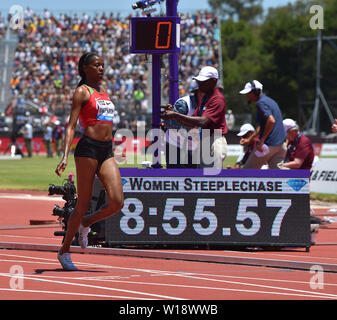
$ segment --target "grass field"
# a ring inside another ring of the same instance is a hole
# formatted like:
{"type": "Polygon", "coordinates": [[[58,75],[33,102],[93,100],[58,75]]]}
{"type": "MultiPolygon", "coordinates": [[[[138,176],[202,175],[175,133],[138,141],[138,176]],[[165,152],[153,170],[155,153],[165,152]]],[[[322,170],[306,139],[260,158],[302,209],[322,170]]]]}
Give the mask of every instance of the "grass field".
{"type": "MultiPolygon", "coordinates": [[[[53,158],[48,158],[45,156],[34,156],[30,158],[25,157],[19,160],[0,160],[0,189],[15,190],[32,190],[47,191],[49,187],[49,184],[62,185],[67,177],[72,171],[76,174],[75,169],[75,165],[73,156],[69,156],[68,165],[64,173],[59,178],[54,172],[58,163],[59,163],[60,159],[54,156],[53,158]]],[[[123,163],[119,163],[119,167],[141,167],[141,162],[146,159],[144,157],[140,157],[132,161],[129,157],[127,164],[123,163]]],[[[225,166],[234,164],[237,157],[227,157],[225,164],[225,166]]]]}
{"type": "Polygon", "coordinates": [[[20,160],[0,160],[0,189],[34,190],[47,191],[50,184],[60,185],[63,184],[63,180],[67,178],[69,173],[75,172],[75,164],[71,155],[69,158],[68,166],[60,179],[54,172],[59,161],[58,157],[48,158],[45,156],[34,156],[30,158],[23,158],[20,160]]]}
{"type": "MultiPolygon", "coordinates": [[[[60,159],[55,156],[52,158],[48,158],[45,156],[34,156],[30,158],[25,157],[19,160],[0,160],[0,190],[27,190],[48,191],[49,184],[63,185],[64,181],[72,171],[76,175],[74,159],[70,154],[67,168],[60,178],[57,176],[54,171],[60,159]]],[[[327,194],[311,193],[311,199],[337,202],[337,195],[327,194]]],[[[131,161],[133,159],[128,158],[128,164],[123,163],[119,163],[119,167],[141,167],[141,163],[145,158],[139,157],[131,161]]],[[[224,166],[230,165],[234,165],[237,158],[236,156],[228,156],[225,161],[224,166]]]]}

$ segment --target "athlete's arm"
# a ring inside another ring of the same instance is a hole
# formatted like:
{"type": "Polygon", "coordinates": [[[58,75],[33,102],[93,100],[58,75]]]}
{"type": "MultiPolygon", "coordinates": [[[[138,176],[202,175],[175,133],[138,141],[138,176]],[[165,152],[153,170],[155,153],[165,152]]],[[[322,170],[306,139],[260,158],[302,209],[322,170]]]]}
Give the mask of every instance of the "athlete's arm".
{"type": "Polygon", "coordinates": [[[61,176],[61,171],[63,172],[67,165],[68,160],[68,156],[70,149],[75,133],[76,126],[81,109],[84,104],[88,101],[90,97],[88,91],[82,86],[77,88],[75,92],[73,97],[71,113],[67,127],[65,131],[64,148],[63,157],[57,167],[55,171],[57,175],[61,176]]]}

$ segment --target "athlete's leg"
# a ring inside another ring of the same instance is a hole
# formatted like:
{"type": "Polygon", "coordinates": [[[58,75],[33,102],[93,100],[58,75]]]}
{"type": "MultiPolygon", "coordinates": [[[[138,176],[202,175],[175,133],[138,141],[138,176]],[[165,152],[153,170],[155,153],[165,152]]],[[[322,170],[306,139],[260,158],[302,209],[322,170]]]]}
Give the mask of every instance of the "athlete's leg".
{"type": "Polygon", "coordinates": [[[89,158],[83,157],[75,157],[76,168],[77,184],[77,195],[78,195],[75,209],[68,221],[67,229],[65,238],[62,246],[59,252],[62,254],[69,251],[70,246],[75,235],[78,229],[83,217],[88,210],[89,209],[92,195],[92,190],[95,174],[97,167],[97,160],[89,158]]]}
{"type": "Polygon", "coordinates": [[[82,222],[83,226],[87,227],[116,213],[122,209],[124,205],[124,199],[123,188],[120,175],[119,169],[114,159],[115,158],[109,158],[103,162],[97,174],[105,189],[107,194],[108,200],[108,205],[97,212],[91,215],[87,215],[83,218],[82,222]]]}

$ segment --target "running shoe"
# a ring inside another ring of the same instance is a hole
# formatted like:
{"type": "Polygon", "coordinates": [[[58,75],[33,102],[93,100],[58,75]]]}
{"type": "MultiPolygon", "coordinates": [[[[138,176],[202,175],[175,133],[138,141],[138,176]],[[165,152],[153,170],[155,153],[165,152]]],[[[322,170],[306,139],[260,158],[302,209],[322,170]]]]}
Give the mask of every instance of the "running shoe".
{"type": "Polygon", "coordinates": [[[90,230],[90,227],[84,227],[81,222],[79,229],[78,241],[80,245],[83,249],[87,247],[88,243],[88,234],[90,230]]]}
{"type": "Polygon", "coordinates": [[[59,252],[58,253],[57,257],[62,266],[64,270],[70,271],[74,271],[78,270],[76,266],[73,264],[69,253],[65,253],[61,255],[59,252]]]}

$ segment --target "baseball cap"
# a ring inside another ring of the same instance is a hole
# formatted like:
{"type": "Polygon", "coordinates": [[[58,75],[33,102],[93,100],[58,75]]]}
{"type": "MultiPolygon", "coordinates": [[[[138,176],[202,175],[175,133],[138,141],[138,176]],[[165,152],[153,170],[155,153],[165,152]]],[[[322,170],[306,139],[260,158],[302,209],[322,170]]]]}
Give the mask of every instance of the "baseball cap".
{"type": "MultiPolygon", "coordinates": [[[[246,94],[250,92],[254,89],[254,87],[253,87],[251,82],[247,82],[245,85],[244,89],[240,91],[240,94],[246,94]]],[[[253,82],[255,86],[255,89],[259,89],[261,90],[263,89],[263,85],[258,81],[256,80],[251,81],[253,82]]]]}
{"type": "Polygon", "coordinates": [[[283,124],[285,132],[287,132],[292,129],[298,129],[298,125],[297,124],[293,119],[288,118],[283,120],[283,124]]]}
{"type": "Polygon", "coordinates": [[[247,123],[248,124],[245,124],[240,127],[240,132],[236,135],[239,136],[243,136],[249,132],[251,131],[255,131],[255,129],[251,124],[247,123]]]}
{"type": "Polygon", "coordinates": [[[217,69],[211,66],[206,66],[201,69],[198,75],[199,76],[193,77],[194,80],[201,81],[205,81],[214,78],[214,79],[218,79],[218,73],[217,69]]]}

